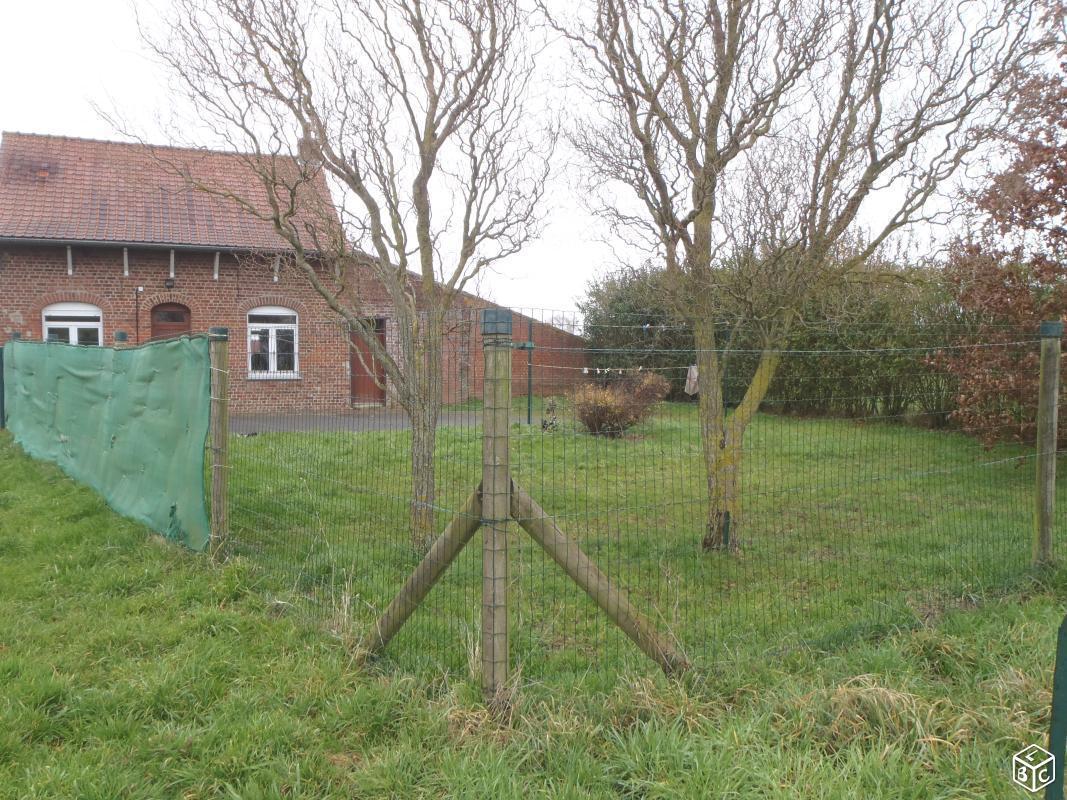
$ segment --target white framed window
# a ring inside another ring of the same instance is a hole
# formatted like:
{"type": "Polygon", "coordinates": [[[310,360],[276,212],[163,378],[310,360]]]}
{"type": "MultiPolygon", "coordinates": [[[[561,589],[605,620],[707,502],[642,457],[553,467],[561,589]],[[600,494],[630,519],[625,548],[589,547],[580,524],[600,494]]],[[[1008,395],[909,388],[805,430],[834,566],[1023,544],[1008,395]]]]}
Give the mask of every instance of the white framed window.
{"type": "Polygon", "coordinates": [[[264,306],[251,309],[247,314],[248,336],[248,377],[261,379],[299,378],[299,354],[298,315],[294,310],[282,307],[264,306]]]}
{"type": "Polygon", "coordinates": [[[45,307],[42,313],[42,328],[44,339],[48,341],[94,346],[100,346],[103,340],[102,311],[99,307],[86,303],[67,302],[53,304],[45,307]]]}

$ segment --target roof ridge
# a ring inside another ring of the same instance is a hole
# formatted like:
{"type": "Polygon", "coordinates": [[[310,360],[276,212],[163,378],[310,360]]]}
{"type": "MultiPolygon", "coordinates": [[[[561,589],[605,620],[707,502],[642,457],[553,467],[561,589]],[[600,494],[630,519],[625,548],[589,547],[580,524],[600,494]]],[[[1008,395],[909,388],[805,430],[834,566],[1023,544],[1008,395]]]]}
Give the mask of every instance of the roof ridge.
{"type": "Polygon", "coordinates": [[[180,151],[192,153],[232,156],[250,156],[283,158],[296,160],[298,156],[290,154],[269,154],[235,150],[224,150],[184,145],[156,144],[138,141],[125,141],[61,134],[54,134],[7,130],[0,132],[0,141],[9,136],[16,137],[92,143],[143,149],[157,149],[180,151]]]}

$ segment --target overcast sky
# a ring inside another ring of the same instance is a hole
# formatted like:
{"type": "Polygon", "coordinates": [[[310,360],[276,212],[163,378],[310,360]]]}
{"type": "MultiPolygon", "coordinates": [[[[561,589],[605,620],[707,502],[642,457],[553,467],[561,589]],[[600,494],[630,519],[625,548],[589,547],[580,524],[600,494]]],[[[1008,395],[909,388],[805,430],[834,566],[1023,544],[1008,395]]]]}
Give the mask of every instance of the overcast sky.
{"type": "MultiPolygon", "coordinates": [[[[113,139],[122,138],[95,108],[119,109],[131,125],[152,140],[165,143],[158,120],[167,109],[166,78],[142,48],[130,0],[38,0],[5,3],[0,51],[0,130],[113,139]]],[[[570,310],[591,276],[614,264],[612,252],[602,241],[597,220],[584,210],[572,187],[560,175],[550,195],[546,229],[540,240],[518,255],[501,263],[495,273],[483,279],[479,292],[495,301],[514,306],[570,310]]]]}

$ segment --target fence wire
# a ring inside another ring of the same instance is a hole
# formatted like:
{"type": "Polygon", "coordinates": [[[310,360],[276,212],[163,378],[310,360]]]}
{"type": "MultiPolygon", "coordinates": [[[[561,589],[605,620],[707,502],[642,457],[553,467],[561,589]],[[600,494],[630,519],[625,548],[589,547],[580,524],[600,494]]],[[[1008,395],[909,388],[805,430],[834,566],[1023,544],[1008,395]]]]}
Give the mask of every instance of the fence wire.
{"type": "MultiPolygon", "coordinates": [[[[709,352],[676,341],[670,346],[641,319],[622,316],[598,324],[613,331],[610,337],[565,313],[526,309],[513,316],[513,340],[535,345],[512,352],[510,474],[565,539],[556,559],[521,526],[541,514],[508,523],[508,600],[512,665],[530,677],[650,667],[642,654],[563,567],[571,565],[603,578],[621,593],[607,602],[630,607],[698,668],[798,647],[827,647],[898,626],[918,623],[1012,585],[1029,571],[1034,520],[1035,447],[1020,431],[1018,420],[1033,416],[1037,395],[1004,394],[963,428],[954,409],[959,388],[947,364],[958,353],[974,359],[987,352],[1035,364],[1040,343],[1033,332],[1004,329],[985,341],[963,328],[907,332],[868,326],[861,337],[821,349],[789,344],[774,352],[775,374],[744,431],[733,430],[764,352],[741,337],[719,353],[724,423],[709,424],[691,367],[707,367],[709,352]],[[712,500],[732,470],[736,477],[727,500],[712,500]],[[725,429],[737,447],[721,452],[725,429]],[[708,459],[721,455],[709,478],[708,459]]],[[[433,496],[417,499],[412,476],[413,423],[396,386],[337,325],[301,328],[300,342],[333,341],[348,364],[340,391],[314,393],[307,364],[303,391],[258,394],[251,378],[231,398],[229,553],[255,564],[280,613],[310,614],[355,643],[368,634],[427,553],[428,534],[481,519],[464,506],[482,477],[483,351],[475,309],[451,314],[441,358],[441,402],[433,453],[433,496]]],[[[483,556],[478,532],[450,565],[384,652],[401,667],[478,671],[483,556]]],[[[402,334],[387,320],[380,335],[391,353],[400,353],[402,334]]],[[[685,334],[685,325],[674,323],[661,334],[685,334]]]]}

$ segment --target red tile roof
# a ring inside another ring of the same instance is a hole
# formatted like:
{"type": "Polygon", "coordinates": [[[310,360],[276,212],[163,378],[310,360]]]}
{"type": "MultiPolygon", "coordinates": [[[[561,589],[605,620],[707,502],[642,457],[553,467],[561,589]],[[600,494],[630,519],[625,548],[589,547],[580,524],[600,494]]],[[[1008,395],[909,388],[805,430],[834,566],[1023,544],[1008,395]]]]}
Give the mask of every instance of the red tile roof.
{"type": "MultiPolygon", "coordinates": [[[[0,237],[78,242],[129,243],[275,251],[289,248],[269,223],[244,210],[233,201],[194,188],[180,172],[248,199],[257,212],[268,212],[267,192],[252,171],[252,156],[235,153],[6,132],[0,141],[0,237]]],[[[324,176],[320,172],[313,181],[307,200],[336,218],[324,176]]],[[[281,175],[297,175],[297,162],[290,156],[278,156],[272,163],[281,175]]]]}

